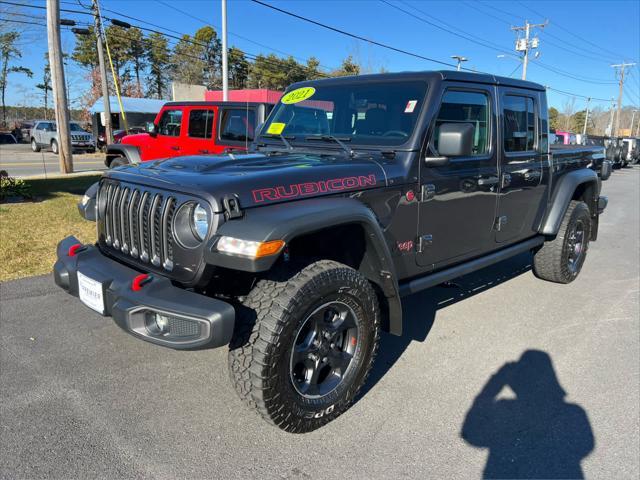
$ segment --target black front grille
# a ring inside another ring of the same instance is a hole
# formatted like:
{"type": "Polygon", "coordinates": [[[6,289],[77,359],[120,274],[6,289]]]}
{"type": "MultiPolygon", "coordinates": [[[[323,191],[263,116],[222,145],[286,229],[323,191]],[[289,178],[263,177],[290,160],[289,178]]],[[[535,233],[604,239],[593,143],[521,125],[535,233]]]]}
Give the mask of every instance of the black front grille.
{"type": "Polygon", "coordinates": [[[101,215],[104,222],[104,241],[107,246],[138,259],[142,262],[171,271],[174,265],[173,250],[174,241],[171,227],[172,219],[176,209],[176,198],[170,195],[158,193],[135,186],[106,182],[101,185],[99,192],[99,203],[102,207],[101,215]]]}

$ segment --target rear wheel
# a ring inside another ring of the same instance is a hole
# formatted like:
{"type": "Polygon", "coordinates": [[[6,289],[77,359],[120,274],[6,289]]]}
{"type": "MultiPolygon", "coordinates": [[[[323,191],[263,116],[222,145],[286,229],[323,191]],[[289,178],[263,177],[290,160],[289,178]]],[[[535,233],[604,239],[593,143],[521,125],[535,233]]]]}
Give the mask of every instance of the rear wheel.
{"type": "Polygon", "coordinates": [[[58,154],[58,144],[56,140],[55,139],[51,141],[51,149],[54,154],[58,154]]]}
{"type": "Polygon", "coordinates": [[[245,403],[257,410],[264,419],[284,430],[296,433],[312,431],[331,421],[348,409],[367,377],[376,353],[379,335],[380,321],[377,297],[368,280],[353,269],[337,262],[321,260],[298,271],[276,271],[266,279],[260,280],[238,309],[236,330],[229,350],[229,374],[238,394],[245,403]]]}
{"type": "Polygon", "coordinates": [[[579,201],[572,201],[567,209],[558,233],[554,239],[546,242],[534,255],[533,270],[535,275],[543,279],[559,283],[571,283],[578,275],[586,258],[591,232],[591,218],[589,209],[586,203],[579,201]]]}
{"type": "Polygon", "coordinates": [[[40,147],[37,143],[35,139],[32,138],[31,141],[31,148],[33,152],[40,152],[40,147]]]}

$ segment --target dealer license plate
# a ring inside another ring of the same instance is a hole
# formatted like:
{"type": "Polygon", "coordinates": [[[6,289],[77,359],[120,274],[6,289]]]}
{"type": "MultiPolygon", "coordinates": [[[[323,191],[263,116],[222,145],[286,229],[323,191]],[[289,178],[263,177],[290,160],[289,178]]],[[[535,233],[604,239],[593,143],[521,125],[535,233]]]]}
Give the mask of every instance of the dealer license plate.
{"type": "Polygon", "coordinates": [[[99,282],[79,272],[77,273],[79,290],[79,297],[82,302],[90,308],[102,314],[104,313],[104,304],[102,284],[99,282]]]}

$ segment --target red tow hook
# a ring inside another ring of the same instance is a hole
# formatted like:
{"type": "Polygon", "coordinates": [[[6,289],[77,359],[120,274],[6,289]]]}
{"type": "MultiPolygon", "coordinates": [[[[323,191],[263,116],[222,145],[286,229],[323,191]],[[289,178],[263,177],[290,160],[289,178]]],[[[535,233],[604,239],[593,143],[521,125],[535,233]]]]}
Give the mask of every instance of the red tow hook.
{"type": "Polygon", "coordinates": [[[152,275],[148,274],[141,274],[137,276],[132,280],[131,289],[133,291],[139,291],[141,290],[143,286],[152,281],[153,277],[152,275]]]}
{"type": "Polygon", "coordinates": [[[86,246],[83,245],[79,243],[78,243],[71,246],[68,251],[68,256],[70,257],[74,257],[78,253],[86,249],[86,246]]]}

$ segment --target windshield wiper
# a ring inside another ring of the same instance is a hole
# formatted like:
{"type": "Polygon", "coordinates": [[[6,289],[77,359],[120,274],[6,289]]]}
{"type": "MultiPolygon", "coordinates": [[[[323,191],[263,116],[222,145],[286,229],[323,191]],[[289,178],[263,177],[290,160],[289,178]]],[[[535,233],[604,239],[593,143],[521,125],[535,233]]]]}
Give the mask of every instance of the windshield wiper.
{"type": "Polygon", "coordinates": [[[332,135],[325,134],[321,135],[317,135],[309,136],[305,137],[305,140],[333,141],[339,145],[350,157],[354,157],[354,153],[352,149],[347,146],[344,142],[347,141],[351,141],[351,137],[343,137],[339,138],[332,135]]]}
{"type": "MultiPolygon", "coordinates": [[[[288,150],[294,150],[293,146],[291,144],[284,135],[280,134],[263,134],[260,136],[267,138],[280,138],[288,150]]],[[[294,141],[295,137],[296,136],[289,136],[288,138],[294,141]]]]}

